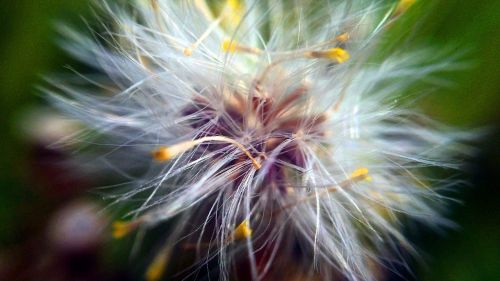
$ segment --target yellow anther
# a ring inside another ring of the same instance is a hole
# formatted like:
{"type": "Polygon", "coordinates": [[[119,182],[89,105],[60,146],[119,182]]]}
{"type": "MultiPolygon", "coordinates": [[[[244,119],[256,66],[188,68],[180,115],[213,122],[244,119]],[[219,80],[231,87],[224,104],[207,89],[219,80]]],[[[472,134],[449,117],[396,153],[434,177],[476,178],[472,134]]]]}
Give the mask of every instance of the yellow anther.
{"type": "Polygon", "coordinates": [[[228,15],[224,22],[224,26],[229,27],[231,28],[229,29],[235,29],[239,24],[244,13],[244,6],[242,2],[238,0],[227,0],[226,5],[222,13],[226,13],[228,15]]]}
{"type": "Polygon", "coordinates": [[[236,227],[233,234],[233,239],[237,241],[237,240],[241,240],[249,238],[252,234],[252,230],[250,227],[250,223],[248,219],[246,219],[236,227]]]}
{"type": "Polygon", "coordinates": [[[368,174],[369,172],[369,170],[365,167],[361,167],[363,168],[359,168],[352,172],[351,175],[352,178],[357,177],[364,176],[368,174]]]}
{"type": "Polygon", "coordinates": [[[306,53],[306,57],[313,58],[324,58],[336,61],[338,63],[343,63],[346,61],[350,58],[350,54],[345,50],[341,48],[337,47],[324,51],[313,51],[306,53]]]}
{"type": "Polygon", "coordinates": [[[137,221],[128,222],[124,221],[115,221],[112,225],[112,230],[113,228],[112,234],[113,238],[118,239],[125,237],[127,235],[136,229],[138,225],[137,221]]]}
{"type": "Polygon", "coordinates": [[[399,15],[407,11],[411,6],[415,4],[416,0],[400,0],[397,5],[394,11],[394,15],[399,15]]]}
{"type": "Polygon", "coordinates": [[[232,9],[234,10],[238,10],[242,9],[243,5],[242,5],[241,1],[237,0],[227,0],[226,5],[232,9]]]}
{"type": "Polygon", "coordinates": [[[193,51],[193,49],[189,47],[188,47],[184,49],[183,52],[184,55],[189,57],[190,56],[192,55],[193,51]]]}
{"type": "Polygon", "coordinates": [[[155,160],[161,162],[167,161],[170,160],[191,149],[199,143],[196,141],[189,141],[180,143],[167,147],[163,146],[156,149],[152,151],[152,155],[155,160]]]}
{"type": "Polygon", "coordinates": [[[222,44],[222,48],[224,52],[234,53],[235,52],[240,49],[240,45],[232,40],[229,39],[225,39],[222,44]]]}
{"type": "Polygon", "coordinates": [[[165,271],[169,258],[169,251],[161,251],[154,259],[150,265],[148,267],[145,274],[145,280],[148,281],[156,281],[161,280],[162,277],[165,271]]]}
{"type": "Polygon", "coordinates": [[[352,172],[350,177],[352,181],[353,180],[361,180],[372,181],[372,177],[368,175],[369,171],[366,167],[361,167],[363,168],[359,168],[352,172]]]}
{"type": "Polygon", "coordinates": [[[343,33],[339,35],[335,38],[337,40],[335,41],[341,42],[343,43],[348,41],[350,37],[349,33],[345,32],[346,33],[343,33]]]}
{"type": "Polygon", "coordinates": [[[160,162],[167,161],[175,157],[176,156],[173,156],[167,147],[160,147],[152,151],[152,155],[155,160],[160,162]]]}
{"type": "Polygon", "coordinates": [[[183,142],[167,147],[163,146],[156,149],[152,151],[153,158],[156,160],[161,162],[170,160],[176,157],[200,144],[206,142],[222,142],[231,144],[235,146],[241,150],[252,162],[254,166],[257,170],[261,168],[261,165],[244,146],[240,143],[230,138],[222,136],[209,136],[201,138],[195,140],[183,142]]]}
{"type": "Polygon", "coordinates": [[[337,47],[338,48],[333,48],[326,51],[326,55],[325,57],[336,61],[339,63],[343,63],[349,59],[350,58],[350,54],[345,50],[337,47]]]}
{"type": "Polygon", "coordinates": [[[224,39],[221,46],[222,50],[227,53],[234,53],[238,52],[254,54],[257,55],[262,53],[262,50],[258,48],[248,47],[230,39],[224,39]]]}
{"type": "Polygon", "coordinates": [[[242,52],[254,54],[261,54],[262,50],[258,48],[250,47],[240,44],[233,40],[229,39],[225,39],[222,43],[221,47],[224,52],[233,53],[238,52],[242,52]]]}

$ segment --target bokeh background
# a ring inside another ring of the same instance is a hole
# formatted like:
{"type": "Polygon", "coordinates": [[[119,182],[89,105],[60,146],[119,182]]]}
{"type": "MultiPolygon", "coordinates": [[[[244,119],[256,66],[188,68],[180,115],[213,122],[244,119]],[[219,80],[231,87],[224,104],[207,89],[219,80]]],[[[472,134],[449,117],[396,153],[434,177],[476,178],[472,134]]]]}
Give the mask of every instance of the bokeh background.
{"type": "MultiPolygon", "coordinates": [[[[104,204],[90,189],[95,184],[92,179],[79,177],[77,167],[72,165],[69,153],[44,147],[46,143],[71,129],[72,123],[58,123],[47,109],[47,102],[35,85],[44,85],[42,74],[67,73],[66,65],[76,66],[80,65],[58,48],[56,26],[64,21],[85,30],[84,17],[91,19],[90,2],[83,0],[0,0],[0,221],[0,280],[139,280],[139,273],[130,266],[128,255],[130,242],[111,241],[106,229],[110,214],[103,210],[104,204]]],[[[402,267],[402,276],[392,276],[390,280],[419,280],[454,281],[500,280],[500,60],[500,1],[422,0],[409,16],[409,21],[417,21],[417,27],[412,30],[411,40],[418,46],[455,46],[457,52],[464,52],[463,59],[471,63],[467,69],[445,75],[452,85],[419,99],[421,109],[436,119],[469,130],[475,128],[485,128],[487,133],[478,138],[476,145],[480,151],[468,160],[467,169],[459,178],[468,181],[468,185],[462,185],[454,196],[462,202],[451,206],[450,216],[460,226],[456,229],[438,233],[419,228],[412,230],[409,234],[421,250],[424,262],[410,262],[411,273],[402,267]]],[[[405,25],[396,27],[405,31],[405,25]]]]}

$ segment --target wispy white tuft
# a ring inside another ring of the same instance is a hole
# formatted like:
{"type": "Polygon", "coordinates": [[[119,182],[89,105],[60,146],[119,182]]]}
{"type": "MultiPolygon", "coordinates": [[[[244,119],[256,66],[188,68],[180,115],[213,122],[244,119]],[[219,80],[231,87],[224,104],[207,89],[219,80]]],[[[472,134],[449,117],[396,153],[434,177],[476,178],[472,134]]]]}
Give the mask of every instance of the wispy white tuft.
{"type": "MultiPolygon", "coordinates": [[[[136,227],[148,229],[166,221],[175,220],[166,246],[160,251],[159,258],[177,249],[199,253],[191,272],[217,259],[219,279],[223,280],[232,275],[249,274],[253,280],[264,280],[269,276],[286,279],[287,273],[330,280],[341,275],[350,280],[375,280],[376,276],[401,249],[412,251],[411,245],[401,233],[402,223],[409,218],[437,226],[448,223],[438,213],[448,201],[439,191],[450,183],[429,178],[421,172],[428,167],[458,168],[461,164],[455,157],[462,148],[456,142],[464,136],[432,121],[398,100],[408,94],[415,84],[437,82],[436,73],[454,67],[450,61],[434,61],[428,51],[411,52],[401,49],[382,57],[378,43],[403,12],[401,6],[374,1],[220,1],[210,5],[203,1],[137,0],[127,7],[111,2],[98,2],[106,14],[93,36],[87,37],[67,29],[62,30],[69,39],[63,44],[67,50],[97,71],[93,74],[51,81],[58,90],[50,92],[54,104],[75,118],[87,124],[89,128],[72,138],[106,153],[97,157],[109,173],[119,175],[127,179],[110,197],[117,203],[135,204],[136,208],[129,215],[130,222],[117,224],[116,237],[136,227]]],[[[154,280],[163,272],[156,267],[162,259],[157,258],[147,272],[147,279],[154,280]]]]}

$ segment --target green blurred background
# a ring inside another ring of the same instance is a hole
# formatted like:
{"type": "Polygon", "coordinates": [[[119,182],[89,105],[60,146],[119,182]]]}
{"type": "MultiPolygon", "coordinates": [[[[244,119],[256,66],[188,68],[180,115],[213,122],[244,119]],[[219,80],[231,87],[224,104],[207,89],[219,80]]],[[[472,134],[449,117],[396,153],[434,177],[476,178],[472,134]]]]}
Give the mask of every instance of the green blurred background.
{"type": "MultiPolygon", "coordinates": [[[[468,171],[460,176],[472,184],[462,188],[456,195],[463,203],[453,205],[451,215],[461,228],[441,234],[421,230],[414,240],[424,253],[425,264],[413,265],[415,276],[406,276],[410,280],[468,281],[483,280],[500,280],[500,202],[499,198],[500,152],[499,130],[500,120],[500,1],[488,1],[437,0],[421,2],[410,16],[419,22],[412,38],[416,46],[456,46],[457,52],[465,51],[464,59],[475,64],[469,68],[446,76],[454,85],[420,99],[422,109],[438,120],[467,129],[482,127],[488,128],[489,132],[477,142],[481,152],[470,160],[468,171]]],[[[24,132],[23,127],[30,112],[46,102],[34,86],[43,84],[42,74],[66,72],[65,65],[79,65],[59,48],[56,43],[57,34],[54,27],[61,22],[72,23],[85,29],[81,16],[90,16],[89,1],[77,0],[1,0],[0,19],[0,133],[0,280],[4,271],[14,267],[20,272],[33,261],[23,262],[30,251],[40,251],[46,224],[56,212],[70,201],[80,200],[83,195],[90,204],[101,204],[86,192],[79,190],[55,195],[45,190],[51,186],[40,179],[39,171],[45,164],[39,161],[40,151],[24,132]]],[[[104,262],[102,271],[108,273],[119,269],[127,260],[119,257],[117,262],[104,262]]],[[[101,259],[113,259],[120,251],[116,247],[101,255],[101,259]]],[[[17,280],[37,280],[19,273],[17,280]]],[[[75,185],[86,185],[80,179],[75,185]]],[[[54,173],[65,173],[56,169],[54,173]]]]}

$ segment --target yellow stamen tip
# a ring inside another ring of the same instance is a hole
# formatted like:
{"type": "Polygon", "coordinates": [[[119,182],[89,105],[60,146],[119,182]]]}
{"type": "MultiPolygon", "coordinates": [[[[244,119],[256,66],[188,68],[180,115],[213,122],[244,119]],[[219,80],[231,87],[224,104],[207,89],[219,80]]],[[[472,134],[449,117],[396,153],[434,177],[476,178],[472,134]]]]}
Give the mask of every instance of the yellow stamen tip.
{"type": "Polygon", "coordinates": [[[165,271],[168,260],[168,254],[162,252],[156,256],[151,264],[149,265],[145,274],[145,280],[150,281],[156,281],[160,280],[163,275],[165,271]]]}
{"type": "Polygon", "coordinates": [[[154,160],[159,161],[161,162],[170,160],[172,157],[172,155],[167,147],[160,147],[152,151],[152,156],[154,160]]]}
{"type": "Polygon", "coordinates": [[[228,39],[225,39],[222,44],[222,48],[224,52],[234,53],[235,52],[238,50],[238,44],[232,40],[228,39]]]}
{"type": "Polygon", "coordinates": [[[325,57],[336,61],[339,63],[343,63],[349,59],[350,58],[350,54],[345,50],[341,48],[335,47],[337,48],[333,48],[326,51],[325,57]]]}
{"type": "Polygon", "coordinates": [[[243,1],[235,0],[227,0],[225,9],[223,11],[223,15],[227,17],[224,21],[224,25],[230,29],[233,29],[237,27],[240,22],[242,17],[244,14],[244,6],[242,2],[243,1]]]}
{"type": "Polygon", "coordinates": [[[346,42],[348,41],[350,37],[349,33],[346,32],[341,34],[336,37],[336,41],[340,42],[344,43],[342,42],[346,42]]]}
{"type": "Polygon", "coordinates": [[[134,223],[122,221],[115,221],[112,225],[112,230],[113,228],[112,234],[113,238],[118,239],[120,239],[124,237],[134,230],[136,228],[136,224],[134,223]]]}
{"type": "Polygon", "coordinates": [[[252,233],[252,229],[250,228],[250,224],[248,219],[246,219],[235,228],[233,236],[234,240],[242,240],[251,237],[252,233]]]}
{"type": "Polygon", "coordinates": [[[361,167],[363,168],[359,168],[352,172],[351,177],[351,179],[357,179],[369,181],[369,182],[372,181],[372,177],[368,175],[369,171],[366,167],[361,167]]]}
{"type": "Polygon", "coordinates": [[[416,0],[400,0],[397,5],[395,9],[394,14],[397,15],[401,14],[405,12],[412,6],[415,4],[416,0]]]}
{"type": "Polygon", "coordinates": [[[226,4],[232,9],[237,10],[242,8],[242,4],[241,1],[237,0],[227,0],[227,3],[226,4]]]}
{"type": "Polygon", "coordinates": [[[192,48],[188,47],[183,50],[183,54],[188,57],[192,56],[193,52],[192,48]]]}
{"type": "Polygon", "coordinates": [[[254,166],[257,170],[261,168],[261,165],[242,144],[234,140],[227,137],[221,136],[207,136],[202,138],[190,141],[183,142],[172,145],[168,147],[160,147],[152,151],[152,157],[156,160],[161,162],[170,160],[189,150],[198,145],[204,142],[213,141],[223,142],[235,145],[237,147],[243,151],[249,158],[252,162],[254,166]]]}

